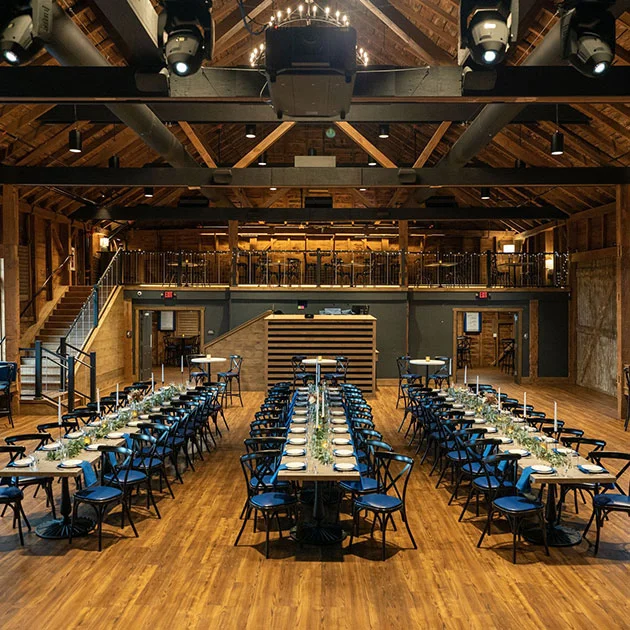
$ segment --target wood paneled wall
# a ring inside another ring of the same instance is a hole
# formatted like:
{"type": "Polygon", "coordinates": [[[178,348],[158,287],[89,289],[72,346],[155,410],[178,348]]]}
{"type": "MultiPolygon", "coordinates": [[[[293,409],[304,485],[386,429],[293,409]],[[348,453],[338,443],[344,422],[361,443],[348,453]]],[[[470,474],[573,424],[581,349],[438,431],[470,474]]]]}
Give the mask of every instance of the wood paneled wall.
{"type": "MultiPolygon", "coordinates": [[[[514,338],[514,321],[512,313],[504,311],[481,311],[482,317],[482,329],[480,334],[467,334],[471,340],[471,349],[472,367],[478,368],[483,367],[494,367],[501,354],[502,345],[500,340],[508,338],[514,338]]],[[[457,336],[464,335],[463,327],[464,313],[459,313],[457,319],[457,336]]]]}

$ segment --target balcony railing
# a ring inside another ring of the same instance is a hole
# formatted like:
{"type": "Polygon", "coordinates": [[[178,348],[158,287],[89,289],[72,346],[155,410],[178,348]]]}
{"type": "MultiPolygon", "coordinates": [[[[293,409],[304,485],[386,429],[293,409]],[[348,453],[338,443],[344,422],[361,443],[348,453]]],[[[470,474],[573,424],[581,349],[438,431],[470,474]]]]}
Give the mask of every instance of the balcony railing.
{"type": "Polygon", "coordinates": [[[172,286],[226,286],[297,287],[301,286],[362,287],[404,286],[421,287],[513,287],[518,288],[565,287],[567,283],[568,265],[568,254],[555,252],[543,253],[479,253],[463,252],[435,253],[317,250],[251,250],[192,252],[159,252],[129,251],[121,253],[122,284],[172,286]]]}

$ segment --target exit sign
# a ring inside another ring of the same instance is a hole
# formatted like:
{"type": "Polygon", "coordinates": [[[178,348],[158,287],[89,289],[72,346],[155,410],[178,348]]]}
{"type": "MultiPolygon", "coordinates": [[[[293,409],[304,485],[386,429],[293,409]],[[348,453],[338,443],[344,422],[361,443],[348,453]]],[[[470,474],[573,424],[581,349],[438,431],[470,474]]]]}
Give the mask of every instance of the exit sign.
{"type": "Polygon", "coordinates": [[[162,298],[166,300],[169,299],[174,299],[176,298],[176,294],[174,291],[168,290],[170,291],[164,291],[162,294],[162,298]]]}
{"type": "Polygon", "coordinates": [[[490,293],[487,291],[479,291],[476,295],[477,298],[480,299],[490,299],[491,297],[490,293]]]}

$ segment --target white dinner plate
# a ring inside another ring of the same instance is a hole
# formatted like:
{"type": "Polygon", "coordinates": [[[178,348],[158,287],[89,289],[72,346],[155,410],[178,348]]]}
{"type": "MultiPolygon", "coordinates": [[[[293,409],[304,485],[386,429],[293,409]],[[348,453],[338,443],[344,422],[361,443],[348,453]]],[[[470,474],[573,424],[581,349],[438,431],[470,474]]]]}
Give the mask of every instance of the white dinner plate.
{"type": "Polygon", "coordinates": [[[333,454],[338,457],[348,457],[353,456],[353,450],[351,449],[346,449],[340,448],[342,449],[335,449],[333,450],[333,454]]]}
{"type": "Polygon", "coordinates": [[[63,460],[59,465],[60,467],[65,468],[76,468],[80,467],[83,461],[84,460],[78,459],[66,459],[68,460],[63,460]]]}
{"type": "Polygon", "coordinates": [[[341,446],[343,445],[347,445],[351,444],[351,440],[347,438],[333,438],[332,441],[333,445],[341,446]]]}
{"type": "Polygon", "coordinates": [[[537,427],[529,426],[527,428],[526,426],[526,431],[531,433],[535,433],[538,432],[536,428],[537,427]]]}
{"type": "Polygon", "coordinates": [[[513,439],[508,437],[507,437],[504,436],[499,438],[502,444],[508,444],[513,443],[513,439]]]}
{"type": "Polygon", "coordinates": [[[306,452],[304,448],[286,448],[285,451],[285,455],[290,457],[303,456],[307,453],[306,452]]]}
{"type": "Polygon", "coordinates": [[[339,471],[351,471],[355,470],[355,465],[352,463],[343,462],[339,462],[334,465],[334,468],[339,471]]]}
{"type": "Polygon", "coordinates": [[[84,436],[84,432],[81,430],[77,430],[79,431],[74,431],[67,434],[66,435],[65,437],[69,439],[76,439],[84,436]]]}
{"type": "Polygon", "coordinates": [[[292,419],[292,424],[305,424],[307,423],[307,419],[304,417],[296,417],[292,419]]]}
{"type": "Polygon", "coordinates": [[[453,409],[462,409],[464,408],[464,404],[462,403],[453,403],[452,406],[453,409]]]}
{"type": "Polygon", "coordinates": [[[498,431],[496,427],[491,426],[486,428],[486,433],[495,433],[498,431]]]}
{"type": "Polygon", "coordinates": [[[302,470],[306,468],[306,463],[303,461],[295,461],[293,462],[288,462],[285,464],[287,469],[290,470],[302,470]]]}
{"type": "Polygon", "coordinates": [[[553,467],[546,465],[533,465],[532,468],[533,471],[539,474],[550,474],[556,471],[553,467]]]}
{"type": "Polygon", "coordinates": [[[341,425],[346,424],[346,422],[345,418],[332,418],[331,421],[332,424],[337,425],[341,425]]]}
{"type": "Polygon", "coordinates": [[[140,414],[138,417],[139,419],[144,420],[148,420],[149,418],[149,414],[140,414]]]}
{"type": "Polygon", "coordinates": [[[98,427],[102,425],[102,421],[100,420],[95,420],[87,424],[87,426],[92,427],[98,427]]]}
{"type": "Polygon", "coordinates": [[[464,412],[464,416],[469,417],[474,416],[475,412],[472,410],[467,410],[464,412]]]}
{"type": "Polygon", "coordinates": [[[454,397],[446,396],[445,398],[445,402],[454,402],[455,400],[455,398],[454,397]]]}
{"type": "Polygon", "coordinates": [[[98,444],[94,444],[94,443],[86,446],[85,449],[89,451],[98,451],[100,445],[98,444]]]}
{"type": "Polygon", "coordinates": [[[288,443],[292,445],[305,445],[307,441],[306,438],[288,438],[288,443]]]}
{"type": "Polygon", "coordinates": [[[62,445],[59,441],[55,441],[50,443],[43,446],[42,445],[42,450],[47,451],[53,451],[59,449],[62,445]]]}
{"type": "Polygon", "coordinates": [[[555,449],[558,454],[571,455],[577,454],[575,453],[577,452],[570,448],[564,447],[559,447],[555,449]]]}
{"type": "Polygon", "coordinates": [[[15,460],[12,465],[19,468],[21,468],[29,467],[33,462],[33,457],[29,456],[27,456],[27,457],[15,460]]]}
{"type": "Polygon", "coordinates": [[[546,442],[547,443],[557,443],[557,440],[554,438],[550,436],[544,436],[543,438],[542,436],[542,441],[546,442]]]}
{"type": "Polygon", "coordinates": [[[132,420],[127,423],[127,426],[132,427],[137,427],[140,423],[142,421],[138,420],[132,420]]]}
{"type": "Polygon", "coordinates": [[[598,473],[605,472],[604,468],[598,465],[592,464],[582,464],[580,467],[584,470],[590,473],[598,473]]]}
{"type": "Polygon", "coordinates": [[[343,434],[347,434],[349,432],[347,427],[333,427],[332,430],[333,433],[343,434]]]}
{"type": "Polygon", "coordinates": [[[341,409],[342,410],[338,410],[334,409],[332,410],[331,411],[331,415],[336,416],[345,416],[345,411],[341,409]]]}
{"type": "Polygon", "coordinates": [[[295,409],[293,412],[294,415],[305,415],[307,414],[307,410],[305,409],[295,409]]]}
{"type": "Polygon", "coordinates": [[[523,423],[526,421],[522,418],[512,416],[511,421],[514,423],[523,423]]]}
{"type": "Polygon", "coordinates": [[[306,433],[306,427],[300,426],[294,426],[296,427],[291,427],[289,430],[290,433],[299,434],[306,433]]]}
{"type": "Polygon", "coordinates": [[[525,449],[513,448],[515,449],[509,449],[505,451],[508,453],[521,455],[522,457],[526,457],[530,455],[529,451],[525,449]]]}
{"type": "Polygon", "coordinates": [[[477,424],[482,424],[486,423],[486,420],[483,418],[479,417],[475,417],[474,419],[474,423],[477,424]]]}
{"type": "Polygon", "coordinates": [[[124,437],[124,433],[122,432],[111,432],[105,437],[108,439],[120,439],[124,437]]]}

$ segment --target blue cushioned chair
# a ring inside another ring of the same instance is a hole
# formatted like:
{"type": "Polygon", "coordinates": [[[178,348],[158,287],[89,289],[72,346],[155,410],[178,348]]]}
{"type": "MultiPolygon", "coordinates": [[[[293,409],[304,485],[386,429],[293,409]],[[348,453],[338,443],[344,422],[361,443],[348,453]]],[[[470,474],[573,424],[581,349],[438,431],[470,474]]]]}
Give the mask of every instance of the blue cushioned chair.
{"type": "Polygon", "coordinates": [[[297,497],[289,492],[275,488],[273,483],[282,451],[274,450],[263,450],[242,455],[240,459],[242,469],[245,477],[247,490],[247,507],[243,523],[233,546],[237,546],[252,511],[254,512],[254,533],[256,529],[257,516],[260,511],[265,523],[266,534],[265,547],[265,557],[269,558],[269,535],[270,521],[275,517],[280,537],[282,538],[282,532],[279,515],[286,514],[290,517],[297,518],[297,497]]]}
{"type": "Polygon", "coordinates": [[[385,560],[386,554],[386,533],[388,519],[394,526],[393,515],[399,511],[414,548],[418,549],[409,525],[406,510],[406,492],[409,479],[414,463],[413,459],[404,455],[391,452],[380,451],[375,453],[378,492],[358,496],[354,502],[354,522],[349,545],[349,549],[352,545],[355,534],[358,530],[358,520],[360,512],[364,511],[374,513],[372,532],[378,519],[382,535],[382,559],[385,560]]]}
{"type": "Polygon", "coordinates": [[[533,519],[537,519],[542,529],[542,536],[546,554],[549,555],[546,533],[546,525],[544,513],[544,505],[541,501],[518,495],[516,487],[517,465],[520,455],[511,453],[501,453],[484,458],[484,475],[473,480],[473,486],[485,488],[486,497],[493,498],[489,507],[487,521],[477,545],[481,547],[484,537],[491,534],[491,527],[494,513],[498,512],[506,517],[513,537],[512,552],[512,562],[516,564],[517,536],[520,540],[520,529],[522,524],[533,519]]]}
{"type": "Polygon", "coordinates": [[[584,532],[585,537],[594,519],[596,526],[596,537],[594,554],[598,554],[600,538],[600,531],[608,515],[613,512],[620,512],[630,515],[630,482],[626,493],[621,485],[621,479],[630,469],[630,453],[606,451],[591,453],[590,457],[598,465],[605,467],[608,462],[619,462],[621,467],[616,475],[616,480],[612,487],[608,486],[604,488],[602,492],[597,494],[593,498],[593,512],[584,532]]]}
{"type": "MultiPolygon", "coordinates": [[[[13,528],[17,523],[20,542],[24,547],[24,540],[22,526],[22,517],[30,532],[31,526],[24,512],[22,504],[23,497],[23,493],[21,489],[15,485],[15,478],[0,478],[0,504],[5,509],[9,506],[13,512],[13,528]]],[[[24,456],[27,449],[23,446],[18,446],[0,445],[0,454],[5,454],[9,456],[9,463],[24,456]]]]}
{"type": "Polygon", "coordinates": [[[124,528],[124,518],[126,514],[136,537],[138,537],[138,533],[132,518],[128,503],[128,498],[121,488],[126,484],[110,485],[114,482],[112,478],[106,479],[104,472],[108,466],[114,465],[125,479],[131,475],[132,451],[124,447],[119,447],[103,445],[99,445],[99,450],[101,454],[100,479],[94,484],[86,487],[74,494],[74,499],[72,515],[72,524],[70,528],[69,543],[72,544],[72,532],[79,505],[83,503],[89,505],[94,511],[97,519],[98,537],[98,551],[102,551],[102,525],[107,509],[121,503],[121,528],[124,528]]]}

